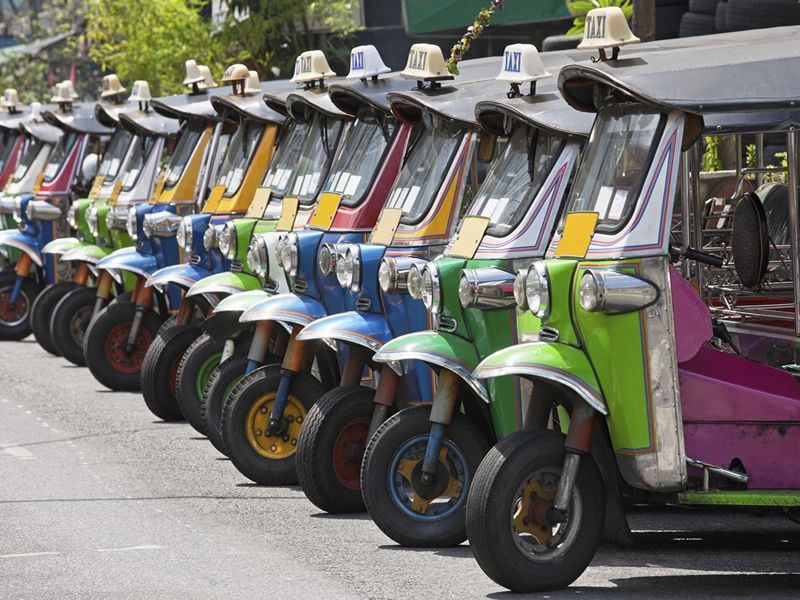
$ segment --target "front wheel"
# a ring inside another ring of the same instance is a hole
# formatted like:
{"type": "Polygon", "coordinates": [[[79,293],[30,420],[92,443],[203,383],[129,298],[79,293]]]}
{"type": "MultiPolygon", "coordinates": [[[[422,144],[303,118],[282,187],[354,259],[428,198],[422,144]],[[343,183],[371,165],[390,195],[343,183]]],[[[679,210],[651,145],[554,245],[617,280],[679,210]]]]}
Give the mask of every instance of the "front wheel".
{"type": "Polygon", "coordinates": [[[216,449],[227,456],[228,452],[222,434],[222,413],[226,402],[232,391],[238,383],[245,375],[248,362],[247,351],[243,350],[238,352],[214,368],[211,373],[200,398],[200,412],[206,435],[216,449]]]}
{"type": "Polygon", "coordinates": [[[360,483],[360,470],[372,414],[374,410],[374,390],[359,386],[335,388],[323,395],[310,411],[298,439],[296,465],[299,482],[309,500],[319,508],[329,513],[362,512],[364,508],[360,483]]]}
{"type": "Polygon", "coordinates": [[[253,481],[263,485],[288,485],[296,482],[295,457],[299,434],[308,412],[324,391],[320,383],[306,372],[293,374],[288,400],[279,431],[271,434],[269,430],[270,415],[282,376],[280,364],[262,367],[245,376],[234,388],[224,407],[222,415],[222,430],[224,443],[233,464],[241,473],[253,481]]]}
{"type": "Polygon", "coordinates": [[[53,341],[50,326],[51,318],[55,307],[64,296],[78,287],[78,284],[72,281],[60,282],[47,287],[39,294],[33,304],[30,321],[31,327],[35,338],[42,348],[49,353],[58,356],[59,352],[53,341]]]}
{"type": "Polygon", "coordinates": [[[54,307],[50,323],[51,336],[54,344],[60,355],[75,365],[84,366],[85,362],[83,351],[83,340],[91,318],[96,300],[96,289],[89,287],[79,287],[66,294],[54,307]]]}
{"type": "Polygon", "coordinates": [[[31,310],[34,302],[41,290],[40,286],[29,277],[24,280],[19,294],[14,304],[9,303],[17,277],[16,271],[0,272],[0,340],[20,340],[30,335],[32,331],[30,322],[31,310]]]}
{"type": "Polygon", "coordinates": [[[582,455],[572,497],[564,522],[555,524],[547,522],[546,516],[555,496],[565,456],[564,435],[551,431],[520,431],[509,436],[495,446],[480,465],[469,493],[467,508],[467,529],[474,554],[483,571],[497,583],[515,592],[539,592],[565,588],[581,575],[591,561],[600,542],[604,520],[604,487],[598,468],[590,455],[582,455]]]}
{"type": "Polygon", "coordinates": [[[207,435],[205,423],[202,417],[201,406],[201,397],[212,372],[220,364],[220,360],[224,346],[226,340],[211,337],[207,333],[203,333],[193,341],[184,353],[178,365],[176,377],[176,398],[178,406],[185,419],[195,430],[203,435],[207,435]]]}
{"type": "Polygon", "coordinates": [[[422,465],[431,429],[430,405],[407,408],[390,417],[375,433],[369,441],[362,463],[361,484],[364,503],[371,517],[387,536],[405,547],[445,547],[457,545],[466,540],[465,511],[467,491],[478,465],[489,448],[489,443],[477,427],[461,413],[456,413],[443,438],[436,474],[430,483],[424,485],[421,480],[422,465]]]}
{"type": "Polygon", "coordinates": [[[140,389],[140,371],[147,349],[152,343],[161,324],[161,318],[151,309],[145,310],[139,331],[132,347],[128,347],[127,341],[136,311],[136,306],[129,302],[112,303],[97,314],[87,328],[84,338],[84,358],[91,373],[100,383],[113,390],[136,391],[140,389]]]}

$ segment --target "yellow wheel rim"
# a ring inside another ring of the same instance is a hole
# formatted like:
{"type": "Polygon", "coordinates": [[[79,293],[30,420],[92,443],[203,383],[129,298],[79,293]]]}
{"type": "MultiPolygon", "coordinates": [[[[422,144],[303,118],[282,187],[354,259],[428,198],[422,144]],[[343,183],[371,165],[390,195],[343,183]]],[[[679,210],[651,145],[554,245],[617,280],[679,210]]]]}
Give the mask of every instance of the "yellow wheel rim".
{"type": "Polygon", "coordinates": [[[268,435],[270,415],[274,403],[275,391],[260,397],[249,410],[246,421],[246,433],[248,441],[253,449],[260,455],[268,459],[279,460],[292,456],[296,452],[297,440],[307,413],[306,409],[296,397],[290,395],[284,414],[284,421],[285,427],[279,435],[268,435]]]}

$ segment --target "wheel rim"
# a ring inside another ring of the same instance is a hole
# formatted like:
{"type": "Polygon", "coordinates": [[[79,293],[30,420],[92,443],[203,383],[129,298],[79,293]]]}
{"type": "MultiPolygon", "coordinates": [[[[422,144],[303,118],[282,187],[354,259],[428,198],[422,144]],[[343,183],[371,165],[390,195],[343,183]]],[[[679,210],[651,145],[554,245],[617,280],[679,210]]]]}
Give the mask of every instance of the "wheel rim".
{"type": "Polygon", "coordinates": [[[0,324],[7,327],[15,327],[23,323],[27,318],[30,304],[29,299],[25,291],[21,290],[16,302],[13,307],[10,307],[10,298],[13,287],[10,285],[0,289],[0,324]]]}
{"type": "Polygon", "coordinates": [[[130,374],[140,371],[144,356],[153,339],[151,333],[143,326],[138,333],[133,350],[130,354],[125,351],[128,335],[130,331],[131,322],[124,322],[113,326],[106,335],[104,346],[104,351],[110,366],[118,372],[130,374]]]}
{"type": "Polygon", "coordinates": [[[82,307],[75,312],[70,319],[69,326],[70,335],[75,344],[79,346],[83,346],[83,341],[86,330],[93,311],[92,307],[82,307]]]}
{"type": "Polygon", "coordinates": [[[459,447],[449,439],[443,440],[439,456],[437,472],[431,485],[425,486],[420,482],[421,468],[429,435],[420,435],[406,442],[395,454],[390,464],[388,479],[391,497],[397,506],[406,514],[418,520],[433,521],[445,518],[461,507],[466,499],[466,489],[469,482],[469,472],[465,458],[459,447]]]}
{"type": "Polygon", "coordinates": [[[360,489],[360,477],[361,461],[366,445],[366,440],[369,428],[370,418],[361,417],[352,420],[343,427],[336,439],[333,454],[333,469],[337,479],[347,489],[356,490],[360,489]]]}
{"type": "Polygon", "coordinates": [[[204,391],[211,374],[218,364],[221,357],[221,353],[216,353],[205,360],[198,370],[195,380],[195,391],[198,398],[202,397],[204,391]]]}
{"type": "Polygon", "coordinates": [[[583,504],[579,489],[575,488],[567,513],[566,522],[553,526],[546,524],[544,518],[554,499],[560,476],[560,467],[550,466],[537,469],[519,485],[513,498],[510,519],[511,534],[516,546],[527,559],[537,563],[551,562],[566,553],[575,542],[583,514],[583,504]]]}
{"type": "Polygon", "coordinates": [[[270,416],[276,393],[270,392],[257,399],[248,412],[245,425],[247,439],[254,451],[265,458],[273,460],[281,460],[291,456],[296,452],[297,439],[307,411],[300,401],[294,396],[289,397],[284,414],[281,434],[273,435],[268,434],[270,416]]]}

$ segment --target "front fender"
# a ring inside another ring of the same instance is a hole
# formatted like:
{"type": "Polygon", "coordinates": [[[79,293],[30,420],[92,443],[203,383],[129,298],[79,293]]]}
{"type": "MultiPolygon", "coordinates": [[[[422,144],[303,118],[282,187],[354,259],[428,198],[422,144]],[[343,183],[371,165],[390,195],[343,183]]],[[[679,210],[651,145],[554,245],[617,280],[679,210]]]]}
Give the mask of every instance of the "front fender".
{"type": "Polygon", "coordinates": [[[17,229],[13,230],[4,230],[0,231],[0,246],[7,246],[16,248],[29,256],[35,265],[39,267],[43,266],[42,256],[36,247],[37,243],[36,238],[27,235],[17,229]]]}
{"type": "Polygon", "coordinates": [[[84,245],[84,242],[75,237],[70,237],[68,238],[61,238],[53,240],[45,245],[42,249],[42,254],[62,255],[80,246],[84,245]]]}
{"type": "Polygon", "coordinates": [[[245,311],[240,318],[241,323],[260,321],[277,321],[305,326],[314,321],[327,315],[324,307],[321,302],[309,297],[288,293],[277,295],[264,300],[245,311]]]}
{"type": "Polygon", "coordinates": [[[169,284],[173,284],[185,289],[188,289],[200,280],[212,274],[208,269],[197,265],[187,264],[178,264],[159,269],[152,274],[147,280],[145,284],[147,287],[158,286],[164,286],[169,284]]]}
{"type": "MultiPolygon", "coordinates": [[[[193,284],[186,294],[186,297],[208,294],[223,294],[238,295],[243,292],[256,291],[260,291],[261,284],[256,276],[246,273],[236,273],[228,271],[227,272],[212,274],[200,280],[193,284]]],[[[225,301],[224,298],[221,303],[225,301]]]]}
{"type": "Polygon", "coordinates": [[[109,248],[92,244],[83,244],[64,253],[61,257],[61,262],[79,261],[91,264],[97,264],[113,252],[109,248]]]}
{"type": "Polygon", "coordinates": [[[269,293],[259,289],[236,293],[222,299],[216,306],[213,313],[201,322],[201,328],[214,338],[229,338],[245,327],[239,320],[242,313],[251,307],[270,297],[269,293]]]}
{"type": "Polygon", "coordinates": [[[157,258],[153,255],[140,253],[136,251],[135,247],[126,247],[113,252],[107,257],[97,263],[97,268],[107,270],[117,282],[122,283],[122,277],[119,271],[128,271],[141,276],[147,279],[158,269],[157,258]]]}
{"type": "Polygon", "coordinates": [[[591,406],[602,414],[608,415],[608,408],[588,358],[583,351],[563,343],[531,342],[507,347],[492,354],[480,363],[474,371],[475,377],[485,379],[509,375],[530,377],[534,379],[540,379],[559,384],[575,392],[591,406]]]}
{"type": "Polygon", "coordinates": [[[400,336],[383,345],[374,357],[375,361],[388,363],[401,376],[403,371],[397,367],[402,360],[418,360],[432,365],[446,368],[462,378],[481,399],[489,404],[490,398],[486,385],[473,375],[473,370],[479,361],[477,351],[472,343],[460,337],[451,334],[432,331],[424,331],[400,336]]]}
{"type": "Polygon", "coordinates": [[[388,323],[384,316],[373,313],[351,311],[325,317],[315,321],[305,327],[296,337],[300,341],[326,339],[337,340],[363,346],[375,352],[392,339],[393,335],[388,323]]]}

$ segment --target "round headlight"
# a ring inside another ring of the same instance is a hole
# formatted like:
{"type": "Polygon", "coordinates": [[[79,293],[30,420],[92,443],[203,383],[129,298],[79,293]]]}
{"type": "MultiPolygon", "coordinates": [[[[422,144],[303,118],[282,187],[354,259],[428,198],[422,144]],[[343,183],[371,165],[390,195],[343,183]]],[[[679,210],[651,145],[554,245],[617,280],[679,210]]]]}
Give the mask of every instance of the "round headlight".
{"type": "Polygon", "coordinates": [[[217,244],[217,227],[210,224],[206,230],[203,235],[203,242],[204,248],[208,251],[212,250],[217,244]]]}
{"type": "Polygon", "coordinates": [[[67,220],[70,227],[74,229],[79,229],[78,219],[79,221],[79,212],[80,208],[78,204],[73,204],[70,208],[67,214],[67,220]]]}
{"type": "Polygon", "coordinates": [[[249,269],[258,276],[264,278],[267,274],[268,270],[267,249],[265,240],[260,236],[255,236],[248,247],[247,256],[247,264],[249,269]]]}
{"type": "Polygon", "coordinates": [[[246,258],[247,265],[251,272],[255,273],[257,270],[257,263],[256,254],[257,250],[254,248],[255,240],[253,240],[249,246],[247,251],[246,258]]]}
{"type": "Polygon", "coordinates": [[[526,281],[528,273],[528,269],[523,267],[517,274],[514,283],[513,291],[515,300],[518,307],[522,310],[526,310],[529,309],[526,294],[526,281]]]}
{"type": "Polygon", "coordinates": [[[106,213],[105,221],[107,229],[111,230],[113,227],[113,210],[114,209],[110,210],[106,213]]]}
{"type": "Polygon", "coordinates": [[[336,267],[337,280],[339,281],[340,286],[356,291],[359,284],[360,266],[359,251],[358,246],[355,245],[348,248],[344,256],[337,262],[336,267]]]}
{"type": "Polygon", "coordinates": [[[318,256],[318,266],[322,274],[326,276],[334,275],[336,271],[337,256],[335,247],[331,244],[324,244],[320,249],[318,256]]]}
{"type": "Polygon", "coordinates": [[[126,229],[129,236],[135,241],[137,240],[138,236],[138,229],[137,220],[136,207],[131,207],[128,212],[126,223],[126,229]]]}
{"type": "Polygon", "coordinates": [[[185,216],[181,221],[178,228],[176,236],[179,246],[187,252],[191,252],[192,248],[192,216],[185,216]]]}
{"type": "Polygon", "coordinates": [[[589,312],[593,311],[598,307],[600,300],[600,289],[597,281],[594,275],[591,271],[585,271],[581,279],[579,286],[579,302],[582,308],[589,312]]]}
{"type": "Polygon", "coordinates": [[[459,280],[458,293],[459,299],[462,307],[468,307],[472,305],[475,300],[476,295],[472,286],[467,277],[463,272],[459,280]]]}
{"type": "Polygon", "coordinates": [[[93,206],[89,206],[86,213],[87,222],[91,233],[94,237],[99,236],[99,231],[98,214],[97,207],[93,206]]]}
{"type": "Polygon", "coordinates": [[[28,220],[33,220],[34,218],[34,205],[33,201],[29,201],[26,207],[26,209],[25,213],[28,220]]]}
{"type": "Polygon", "coordinates": [[[278,259],[285,273],[290,277],[295,277],[297,273],[299,261],[299,247],[297,235],[294,233],[289,233],[282,238],[279,247],[278,259]]]}
{"type": "Polygon", "coordinates": [[[422,301],[426,308],[432,313],[439,313],[441,301],[439,279],[437,267],[431,264],[427,264],[423,269],[421,274],[420,291],[422,301]]]}
{"type": "Polygon", "coordinates": [[[18,223],[22,222],[21,198],[17,197],[12,201],[14,202],[12,211],[13,219],[18,223]]]}
{"type": "Polygon", "coordinates": [[[233,222],[228,221],[223,227],[218,239],[218,247],[225,258],[231,260],[235,259],[237,248],[236,231],[233,222]]]}
{"type": "Polygon", "coordinates": [[[528,306],[532,313],[537,317],[543,319],[549,315],[550,309],[550,301],[549,280],[546,267],[543,261],[540,260],[533,263],[528,270],[526,282],[526,297],[528,306]]]}
{"type": "Polygon", "coordinates": [[[395,260],[391,258],[384,258],[379,266],[378,277],[379,286],[384,293],[392,292],[397,288],[398,276],[397,268],[395,260]]]}
{"type": "Polygon", "coordinates": [[[417,265],[412,265],[409,271],[408,278],[408,289],[409,295],[416,300],[421,300],[421,275],[420,270],[417,265]]]}

